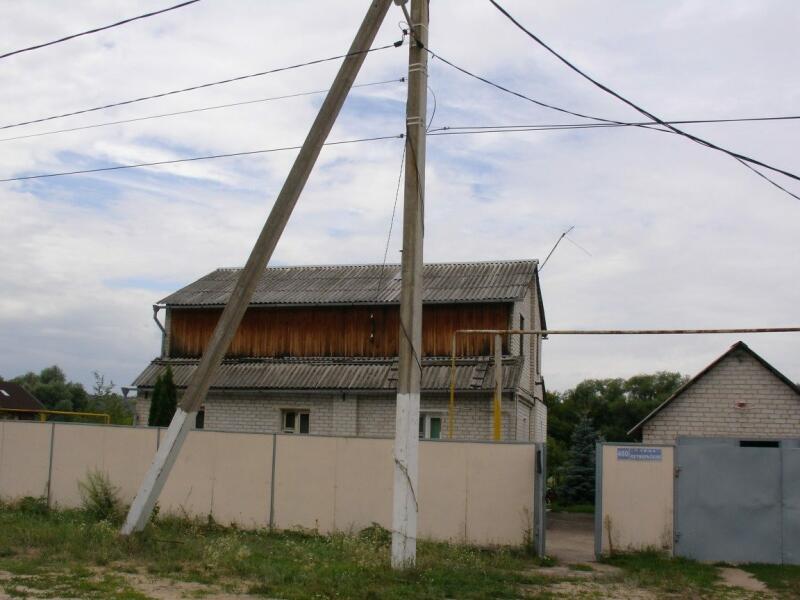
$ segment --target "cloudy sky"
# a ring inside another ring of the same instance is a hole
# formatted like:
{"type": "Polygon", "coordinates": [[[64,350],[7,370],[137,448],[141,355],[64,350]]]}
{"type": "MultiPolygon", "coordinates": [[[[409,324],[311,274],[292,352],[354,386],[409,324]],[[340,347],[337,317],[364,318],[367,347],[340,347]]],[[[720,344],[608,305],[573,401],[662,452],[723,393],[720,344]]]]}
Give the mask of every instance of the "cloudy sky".
{"type": "MultiPolygon", "coordinates": [[[[561,233],[574,225],[541,274],[548,325],[557,328],[673,328],[787,326],[800,325],[800,202],[774,188],[730,158],[672,135],[631,128],[429,137],[425,254],[430,262],[543,258],[561,233]]],[[[71,378],[89,384],[96,369],[124,386],[158,353],[160,334],[151,319],[153,302],[217,267],[242,265],[290,166],[293,151],[168,166],[0,184],[0,375],[7,377],[59,363],[71,378]]],[[[544,39],[592,75],[666,120],[798,115],[800,59],[797,44],[800,13],[794,0],[627,2],[505,0],[505,6],[544,39]]],[[[0,126],[344,53],[368,3],[363,0],[204,0],[191,6],[94,35],[0,60],[0,126]]],[[[322,97],[315,95],[51,135],[9,139],[41,132],[328,88],[338,64],[324,64],[44,123],[0,130],[0,178],[301,144],[322,97]]],[[[273,264],[328,264],[382,261],[402,152],[400,139],[326,148],[274,256],[273,264]]],[[[640,121],[640,116],[565,68],[516,29],[485,0],[433,0],[429,46],[453,62],[542,101],[605,118],[640,121]]],[[[587,377],[625,376],[665,369],[696,373],[740,336],[631,338],[553,338],[545,343],[544,372],[549,389],[564,389],[587,377]]],[[[165,0],[0,2],[0,54],[171,5],[165,0]]],[[[430,66],[430,84],[437,106],[432,127],[569,123],[578,119],[540,108],[475,81],[434,60],[430,66]]],[[[798,173],[800,121],[685,126],[697,136],[798,173]]],[[[334,140],[399,134],[403,131],[405,86],[399,81],[355,89],[330,137],[334,140]]],[[[800,334],[768,334],[741,338],[795,381],[800,380],[800,334]]],[[[357,83],[373,83],[405,76],[408,47],[371,53],[357,83]]],[[[393,6],[375,44],[397,41],[402,12],[393,6]]],[[[399,260],[399,223],[390,244],[390,261],[399,260]]],[[[781,177],[779,181],[800,195],[800,184],[781,177]]]]}

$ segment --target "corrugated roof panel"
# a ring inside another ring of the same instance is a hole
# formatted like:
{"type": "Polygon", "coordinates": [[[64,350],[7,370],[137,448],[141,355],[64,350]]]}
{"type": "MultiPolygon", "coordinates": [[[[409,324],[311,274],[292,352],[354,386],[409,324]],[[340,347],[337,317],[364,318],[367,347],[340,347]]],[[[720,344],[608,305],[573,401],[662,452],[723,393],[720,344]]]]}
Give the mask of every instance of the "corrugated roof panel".
{"type": "MultiPolygon", "coordinates": [[[[396,371],[391,378],[396,363],[395,359],[366,360],[355,359],[331,360],[317,359],[255,360],[224,361],[217,371],[211,385],[211,389],[230,389],[299,390],[308,389],[331,390],[391,390],[396,388],[396,371]]],[[[134,381],[134,387],[152,388],[158,376],[162,374],[168,366],[172,369],[175,382],[178,387],[185,387],[198,364],[198,360],[156,359],[134,381]]],[[[423,360],[422,389],[429,391],[444,391],[450,388],[450,364],[448,360],[423,360]]],[[[485,359],[458,359],[456,370],[456,389],[461,390],[475,389],[470,386],[475,368],[480,364],[485,363],[485,359]]],[[[510,389],[516,387],[521,372],[519,360],[506,358],[504,362],[504,389],[510,389]]],[[[483,389],[491,390],[493,386],[493,371],[484,378],[483,389]]]]}
{"type": "MultiPolygon", "coordinates": [[[[351,266],[316,266],[268,268],[257,285],[251,304],[272,305],[295,304],[398,303],[400,294],[399,265],[355,265],[351,266]]],[[[424,302],[501,301],[512,301],[523,297],[538,264],[536,260],[471,263],[446,263],[425,265],[423,298],[424,302]]],[[[163,299],[162,304],[181,306],[217,306],[227,303],[241,269],[218,269],[163,299]]]]}

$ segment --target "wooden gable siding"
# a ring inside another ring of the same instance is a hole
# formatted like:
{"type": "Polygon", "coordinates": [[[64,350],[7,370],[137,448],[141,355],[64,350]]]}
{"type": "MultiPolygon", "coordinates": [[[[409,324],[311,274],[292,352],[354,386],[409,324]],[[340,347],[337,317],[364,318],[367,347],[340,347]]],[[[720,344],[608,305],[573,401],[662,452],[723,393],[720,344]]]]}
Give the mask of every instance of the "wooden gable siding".
{"type": "MultiPolygon", "coordinates": [[[[249,307],[226,356],[235,357],[338,357],[384,357],[398,355],[399,311],[397,306],[349,306],[345,307],[249,307]]],[[[501,303],[479,304],[425,305],[423,312],[423,356],[445,356],[450,354],[452,334],[455,329],[504,329],[508,327],[510,305],[501,303]]],[[[169,357],[198,357],[205,348],[221,313],[221,309],[173,309],[170,316],[170,330],[169,357]]],[[[460,356],[490,355],[490,336],[459,336],[457,352],[460,356]]]]}

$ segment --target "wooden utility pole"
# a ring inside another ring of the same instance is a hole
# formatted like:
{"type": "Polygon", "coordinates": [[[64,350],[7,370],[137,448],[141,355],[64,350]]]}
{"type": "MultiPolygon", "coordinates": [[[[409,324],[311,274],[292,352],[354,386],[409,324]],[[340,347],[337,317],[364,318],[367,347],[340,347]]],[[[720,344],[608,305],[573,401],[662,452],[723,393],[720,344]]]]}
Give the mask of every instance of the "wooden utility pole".
{"type": "Polygon", "coordinates": [[[220,318],[197,368],[193,374],[174,417],[134,500],[121,533],[126,535],[144,528],[199,408],[208,391],[214,375],[227,351],[251,300],[254,291],[268,263],[323,146],[387,12],[392,0],[372,0],[366,15],[341,66],[279,194],[220,318]]]}
{"type": "Polygon", "coordinates": [[[406,126],[406,156],[403,229],[402,278],[400,305],[399,359],[396,412],[396,431],[394,447],[394,482],[391,561],[393,568],[405,568],[415,565],[416,556],[418,483],[419,414],[422,348],[423,237],[425,173],[427,84],[428,0],[411,0],[410,26],[411,36],[409,55],[408,88],[406,126]]]}
{"type": "Polygon", "coordinates": [[[494,374],[495,384],[493,404],[493,437],[494,441],[502,441],[502,404],[503,382],[503,366],[502,362],[503,338],[499,333],[494,336],[494,374]]]}

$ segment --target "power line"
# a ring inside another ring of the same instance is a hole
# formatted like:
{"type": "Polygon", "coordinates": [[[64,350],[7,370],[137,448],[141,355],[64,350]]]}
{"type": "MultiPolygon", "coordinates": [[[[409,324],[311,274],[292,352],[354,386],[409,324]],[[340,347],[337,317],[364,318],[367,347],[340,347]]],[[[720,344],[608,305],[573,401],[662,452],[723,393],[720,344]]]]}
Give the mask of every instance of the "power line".
{"type": "Polygon", "coordinates": [[[537,36],[527,29],[500,5],[494,0],[488,1],[529,37],[549,52],[569,68],[583,77],[597,87],[638,111],[642,114],[675,133],[707,147],[717,150],[739,160],[750,164],[759,166],[784,175],[800,182],[800,176],[782,169],[775,167],[758,160],[724,148],[677,128],[654,115],[588,75],[553,49],[537,36]]]}
{"type": "MultiPolygon", "coordinates": [[[[146,167],[224,158],[271,153],[294,150],[299,150],[302,146],[290,146],[265,149],[185,158],[134,164],[118,165],[108,167],[52,173],[22,176],[0,179],[0,183],[6,182],[39,179],[82,174],[146,167]]],[[[393,135],[328,142],[324,143],[323,146],[334,146],[364,142],[403,138],[404,134],[393,135]]]]}
{"type": "Polygon", "coordinates": [[[400,41],[366,50],[314,60],[235,77],[211,82],[127,100],[107,104],[95,107],[30,120],[17,123],[0,126],[1,130],[82,114],[169,96],[195,90],[202,89],[257,77],[338,60],[360,54],[364,54],[402,46],[402,38],[400,41]]]}
{"type": "MultiPolygon", "coordinates": [[[[575,123],[541,124],[497,125],[455,126],[446,126],[431,130],[431,132],[458,130],[491,130],[495,131],[536,130],[582,129],[587,128],[612,128],[648,125],[659,125],[657,121],[642,121],[644,122],[596,123],[575,123]]],[[[800,120],[800,116],[787,115],[785,116],[757,117],[727,118],[709,119],[676,120],[664,121],[668,124],[708,124],[754,122],[782,121],[789,120],[800,120]]]]}
{"type": "MultiPolygon", "coordinates": [[[[550,104],[530,97],[520,92],[511,89],[472,72],[458,65],[427,48],[432,57],[436,58],[462,73],[504,92],[542,107],[585,119],[616,126],[632,126],[660,132],[679,135],[670,128],[665,129],[658,125],[639,124],[613,120],[581,113],[550,104]]],[[[800,196],[792,192],[739,158],[734,157],[737,161],[781,191],[800,201],[800,196]]],[[[576,129],[581,128],[580,124],[569,127],[576,129]]],[[[436,133],[432,135],[445,135],[436,133]]]]}
{"type": "Polygon", "coordinates": [[[199,2],[199,0],[191,0],[160,10],[144,14],[101,27],[96,28],[44,43],[25,48],[20,49],[0,55],[0,59],[2,59],[18,54],[61,43],[79,37],[95,33],[123,25],[138,20],[144,19],[178,9],[199,2]]]}
{"type": "MultiPolygon", "coordinates": [[[[102,127],[181,115],[240,106],[325,93],[330,90],[311,91],[230,103],[196,108],[172,112],[100,123],[24,135],[6,138],[0,138],[0,142],[31,138],[102,127]]],[[[381,85],[390,83],[405,82],[405,76],[396,79],[353,85],[352,88],[357,88],[381,85]]]]}

